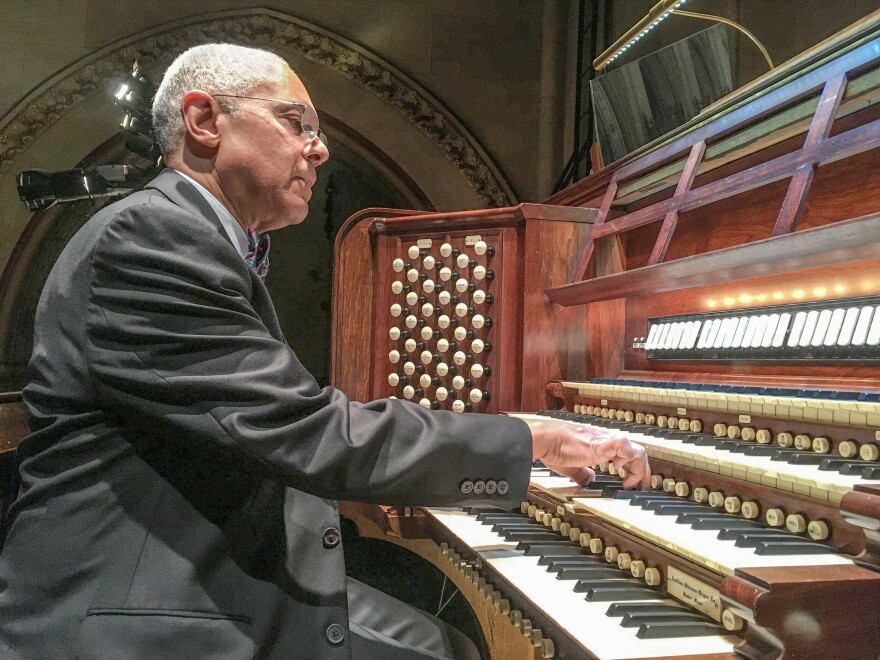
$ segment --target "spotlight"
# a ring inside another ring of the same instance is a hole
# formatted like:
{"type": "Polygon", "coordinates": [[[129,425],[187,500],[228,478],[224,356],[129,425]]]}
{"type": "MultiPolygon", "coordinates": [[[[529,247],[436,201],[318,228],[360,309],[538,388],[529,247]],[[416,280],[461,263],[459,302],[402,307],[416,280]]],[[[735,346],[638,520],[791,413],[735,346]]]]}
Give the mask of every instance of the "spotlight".
{"type": "Polygon", "coordinates": [[[126,165],[105,165],[91,168],[78,168],[66,171],[52,172],[41,170],[25,170],[18,174],[17,187],[21,200],[30,211],[39,211],[49,208],[55,203],[114,196],[124,196],[134,189],[129,178],[133,169],[126,165]]]}
{"type": "Polygon", "coordinates": [[[114,78],[110,93],[113,103],[122,108],[125,114],[120,127],[128,134],[126,141],[126,148],[150,160],[157,161],[160,154],[154,138],[151,113],[151,106],[156,87],[148,77],[140,71],[138,64],[135,60],[131,75],[120,74],[114,78]]]}

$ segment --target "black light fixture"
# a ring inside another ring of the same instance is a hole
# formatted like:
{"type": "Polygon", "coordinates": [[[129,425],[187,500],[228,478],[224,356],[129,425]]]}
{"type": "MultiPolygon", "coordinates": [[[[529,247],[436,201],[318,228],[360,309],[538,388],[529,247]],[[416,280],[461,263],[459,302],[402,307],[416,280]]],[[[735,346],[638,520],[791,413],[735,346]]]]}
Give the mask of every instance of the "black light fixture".
{"type": "Polygon", "coordinates": [[[17,186],[20,198],[30,211],[39,211],[47,209],[55,203],[114,196],[124,196],[135,189],[129,176],[136,173],[128,165],[104,165],[91,168],[78,168],[66,171],[52,172],[41,170],[25,170],[17,175],[17,186]]]}
{"type": "Polygon", "coordinates": [[[131,74],[121,74],[114,77],[110,92],[113,103],[123,109],[125,115],[120,126],[127,133],[126,148],[135,153],[158,163],[160,154],[153,132],[151,110],[152,100],[157,88],[148,77],[140,71],[138,64],[135,60],[131,74]]]}

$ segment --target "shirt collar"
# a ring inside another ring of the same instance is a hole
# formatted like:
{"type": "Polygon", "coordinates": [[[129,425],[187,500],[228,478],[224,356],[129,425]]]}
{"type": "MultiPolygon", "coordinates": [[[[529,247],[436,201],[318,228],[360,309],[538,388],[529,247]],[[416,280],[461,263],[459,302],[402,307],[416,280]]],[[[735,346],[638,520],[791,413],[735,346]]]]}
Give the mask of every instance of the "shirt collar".
{"type": "Polygon", "coordinates": [[[205,199],[217,215],[232,244],[237,248],[242,258],[245,258],[250,249],[247,235],[239,224],[224,205],[209,191],[206,188],[183,172],[174,170],[181,176],[194,186],[205,199]]]}

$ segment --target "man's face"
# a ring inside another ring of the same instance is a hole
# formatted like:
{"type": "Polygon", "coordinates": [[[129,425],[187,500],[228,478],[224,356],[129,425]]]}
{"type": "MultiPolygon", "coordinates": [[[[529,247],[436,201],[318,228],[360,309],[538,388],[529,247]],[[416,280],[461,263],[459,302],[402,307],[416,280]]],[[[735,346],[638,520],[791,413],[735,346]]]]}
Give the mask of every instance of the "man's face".
{"type": "MultiPolygon", "coordinates": [[[[221,188],[236,218],[261,232],[299,223],[305,219],[316,178],[316,168],[329,158],[327,147],[317,138],[310,139],[298,128],[303,113],[295,105],[243,98],[234,100],[237,106],[233,113],[223,113],[218,119],[221,135],[215,166],[221,188]]],[[[253,92],[251,96],[295,102],[313,107],[305,87],[292,71],[285,65],[281,82],[253,92]]]]}

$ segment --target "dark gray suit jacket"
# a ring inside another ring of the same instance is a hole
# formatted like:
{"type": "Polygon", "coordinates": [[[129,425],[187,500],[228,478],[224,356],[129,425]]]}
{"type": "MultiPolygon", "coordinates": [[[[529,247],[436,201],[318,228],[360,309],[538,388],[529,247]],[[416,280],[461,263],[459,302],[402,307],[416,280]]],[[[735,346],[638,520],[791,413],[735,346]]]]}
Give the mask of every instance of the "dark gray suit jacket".
{"type": "Polygon", "coordinates": [[[98,212],[68,244],[46,283],[38,309],[31,380],[23,395],[32,415],[31,433],[19,446],[21,490],[12,510],[13,523],[0,561],[0,657],[156,658],[349,657],[348,634],[340,641],[331,633],[348,623],[342,546],[333,537],[339,526],[337,499],[406,505],[463,504],[462,479],[506,479],[511,491],[482,500],[505,506],[520,500],[527,486],[531,455],[530,433],[522,421],[502,417],[431,412],[405,401],[350,402],[339,390],[319,387],[285,342],[265,286],[237,253],[205,199],[179,175],[167,169],[142,191],[98,212]]]}

